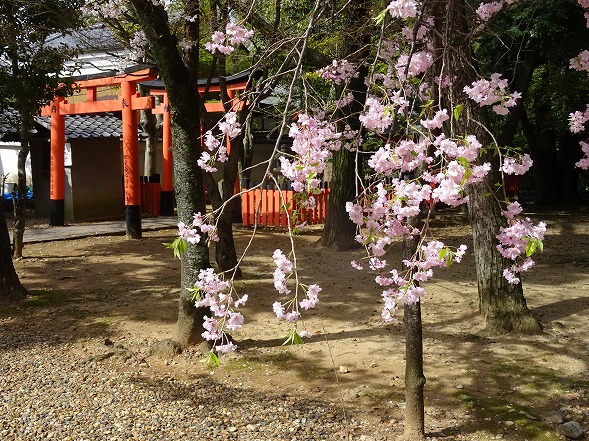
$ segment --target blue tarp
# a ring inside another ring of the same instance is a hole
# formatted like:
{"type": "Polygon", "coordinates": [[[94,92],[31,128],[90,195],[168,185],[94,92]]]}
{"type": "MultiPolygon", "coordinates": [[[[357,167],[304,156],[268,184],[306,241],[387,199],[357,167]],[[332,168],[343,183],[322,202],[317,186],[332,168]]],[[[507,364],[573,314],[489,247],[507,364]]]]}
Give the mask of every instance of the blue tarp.
{"type": "MultiPolygon", "coordinates": [[[[28,188],[27,190],[26,197],[27,200],[32,200],[33,198],[33,192],[32,190],[28,188]]],[[[3,193],[3,199],[6,200],[12,200],[13,198],[11,193],[3,193]]],[[[16,192],[17,198],[18,196],[18,192],[16,192]]]]}

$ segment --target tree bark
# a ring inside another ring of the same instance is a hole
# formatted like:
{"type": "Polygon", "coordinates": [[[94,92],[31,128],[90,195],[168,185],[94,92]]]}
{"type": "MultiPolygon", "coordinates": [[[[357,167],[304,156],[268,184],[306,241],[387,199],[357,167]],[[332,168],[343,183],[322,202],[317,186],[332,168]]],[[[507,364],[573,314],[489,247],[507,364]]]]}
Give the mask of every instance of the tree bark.
{"type": "MultiPolygon", "coordinates": [[[[492,151],[478,157],[480,162],[491,162],[491,171],[481,183],[468,185],[465,190],[468,197],[468,207],[472,229],[479,298],[480,311],[485,319],[487,332],[493,334],[514,332],[529,333],[541,332],[540,324],[533,316],[527,307],[521,284],[509,284],[503,276],[503,269],[510,267],[510,262],[501,255],[496,248],[499,229],[505,222],[501,214],[502,208],[500,203],[504,198],[496,192],[495,184],[502,182],[497,158],[492,151]]],[[[493,140],[481,126],[487,122],[485,111],[467,97],[462,89],[478,78],[475,70],[464,0],[450,0],[443,5],[435,2],[431,3],[436,25],[436,35],[434,39],[434,58],[438,59],[436,74],[442,77],[454,78],[450,95],[444,98],[446,107],[451,109],[453,104],[461,103],[464,111],[455,125],[455,132],[451,135],[475,135],[484,146],[490,146],[493,140]]]]}
{"type": "MultiPolygon", "coordinates": [[[[140,110],[140,123],[142,130],[146,133],[145,146],[144,169],[143,174],[149,178],[157,172],[157,146],[158,140],[161,135],[163,126],[163,120],[162,115],[155,115],[150,109],[140,110]]],[[[142,97],[149,95],[149,88],[138,83],[138,90],[142,97]]]]}
{"type": "MultiPolygon", "coordinates": [[[[405,399],[406,403],[404,437],[405,441],[421,440],[425,439],[424,412],[424,388],[426,381],[423,370],[423,350],[422,333],[421,304],[418,302],[412,305],[408,304],[404,305],[404,321],[406,341],[405,346],[406,350],[405,371],[405,399]]],[[[416,251],[420,237],[416,235],[412,239],[404,239],[404,260],[410,260],[416,251]]],[[[418,229],[421,217],[410,219],[409,223],[418,229]]]]}
{"type": "Polygon", "coordinates": [[[20,282],[13,264],[9,234],[3,209],[0,203],[0,302],[13,302],[21,300],[25,298],[27,292],[20,282]]]}
{"type": "MultiPolygon", "coordinates": [[[[359,246],[355,239],[356,231],[356,226],[350,219],[346,210],[346,203],[353,200],[356,196],[357,171],[359,167],[355,153],[342,148],[340,151],[334,152],[332,159],[332,168],[333,172],[330,184],[330,191],[328,199],[328,210],[321,238],[321,244],[331,249],[339,251],[349,250],[359,246]]],[[[370,35],[368,31],[370,20],[370,1],[361,1],[346,10],[349,16],[342,19],[355,24],[356,33],[348,37],[344,55],[356,54],[359,59],[366,57],[369,52],[370,35]]],[[[363,104],[366,99],[367,87],[365,81],[369,68],[363,63],[359,68],[357,78],[351,79],[348,90],[353,92],[354,100],[344,111],[347,115],[341,115],[345,124],[349,125],[352,130],[360,130],[360,122],[357,115],[363,110],[363,104]]]]}
{"type": "MultiPolygon", "coordinates": [[[[177,48],[177,40],[170,30],[166,13],[162,5],[155,5],[149,0],[129,0],[148,39],[152,52],[168,94],[170,107],[176,200],[179,220],[191,225],[193,214],[199,212],[204,214],[206,210],[204,194],[203,175],[197,163],[201,148],[200,143],[200,109],[197,85],[199,60],[197,48],[190,49],[183,60],[177,48]]],[[[208,250],[208,246],[202,242],[194,245],[189,244],[181,263],[181,288],[176,336],[179,343],[184,346],[201,343],[204,339],[201,335],[203,331],[203,317],[210,314],[208,308],[195,308],[191,293],[187,290],[195,285],[200,270],[210,267],[208,250]]],[[[187,37],[194,41],[198,40],[198,17],[186,30],[187,37]]],[[[196,17],[199,13],[199,1],[190,1],[185,4],[186,13],[196,17]]]]}
{"type": "Polygon", "coordinates": [[[27,194],[26,160],[29,154],[30,146],[29,142],[30,138],[31,122],[32,116],[27,114],[27,110],[19,109],[19,119],[21,124],[20,131],[20,144],[21,148],[17,157],[17,172],[18,176],[17,181],[17,197],[13,199],[14,207],[13,249],[13,258],[21,259],[24,246],[24,236],[26,220],[26,192],[27,194]]]}

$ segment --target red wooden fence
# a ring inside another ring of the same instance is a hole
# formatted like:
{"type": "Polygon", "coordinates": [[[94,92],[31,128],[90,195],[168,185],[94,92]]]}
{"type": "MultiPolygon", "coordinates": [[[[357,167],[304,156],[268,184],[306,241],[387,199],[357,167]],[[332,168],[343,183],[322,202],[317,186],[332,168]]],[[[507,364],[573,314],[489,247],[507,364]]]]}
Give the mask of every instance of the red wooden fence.
{"type": "MultiPolygon", "coordinates": [[[[295,192],[291,189],[276,189],[272,187],[264,186],[254,189],[247,188],[255,185],[246,186],[244,183],[242,190],[241,198],[242,206],[242,225],[246,227],[257,225],[281,227],[287,227],[294,211],[293,197],[295,192]],[[287,205],[288,209],[284,210],[284,205],[287,205]]],[[[324,223],[327,211],[327,199],[329,192],[329,188],[323,188],[320,193],[314,196],[316,203],[314,209],[307,209],[303,208],[299,214],[297,224],[304,222],[311,225],[324,223]]]]}

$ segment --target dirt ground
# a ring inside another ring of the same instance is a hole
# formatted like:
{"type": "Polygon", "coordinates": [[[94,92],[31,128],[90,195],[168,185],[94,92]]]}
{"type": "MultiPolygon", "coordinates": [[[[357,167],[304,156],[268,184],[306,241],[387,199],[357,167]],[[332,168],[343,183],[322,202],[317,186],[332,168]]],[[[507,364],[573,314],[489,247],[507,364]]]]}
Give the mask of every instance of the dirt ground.
{"type": "MultiPolygon", "coordinates": [[[[80,357],[100,356],[109,350],[104,341],[128,348],[136,355],[127,359],[112,357],[101,361],[121,369],[141,371],[145,376],[156,376],[163,372],[176,377],[204,374],[248,388],[315,397],[336,404],[348,414],[402,433],[404,360],[404,326],[384,326],[380,319],[380,293],[370,273],[352,270],[348,261],[362,257],[362,251],[332,252],[317,245],[321,230],[315,229],[295,238],[303,283],[317,283],[323,288],[317,309],[303,313],[304,324],[314,335],[302,346],[280,346],[289,325],[277,321],[270,307],[279,297],[272,284],[273,263],[271,257],[274,249],[288,250],[288,239],[279,230],[259,229],[242,264],[244,278],[236,283],[240,293],[248,293],[250,299],[243,309],[246,320],[242,331],[234,335],[241,348],[237,353],[221,358],[221,368],[209,369],[202,362],[202,356],[196,349],[168,359],[149,355],[149,345],[174,335],[179,287],[179,263],[162,244],[174,240],[174,230],[145,233],[143,240],[129,241],[122,236],[108,236],[26,245],[25,258],[14,263],[21,280],[32,296],[21,305],[0,308],[0,328],[2,332],[32,329],[78,342],[80,357]]],[[[484,439],[541,440],[560,439],[557,425],[544,420],[547,413],[557,411],[589,430],[589,224],[586,213],[547,213],[533,215],[535,220],[544,219],[549,226],[543,254],[538,256],[536,267],[523,278],[528,305],[544,325],[544,335],[488,337],[482,333],[483,324],[479,314],[472,252],[462,263],[437,272],[432,282],[425,284],[427,298],[423,301],[426,415],[427,434],[440,439],[484,439]]],[[[471,243],[466,219],[457,214],[436,220],[438,235],[454,245],[471,243]]],[[[248,245],[251,229],[236,229],[236,240],[240,252],[248,245]]],[[[400,260],[400,246],[396,246],[387,258],[391,261],[400,260]]]]}

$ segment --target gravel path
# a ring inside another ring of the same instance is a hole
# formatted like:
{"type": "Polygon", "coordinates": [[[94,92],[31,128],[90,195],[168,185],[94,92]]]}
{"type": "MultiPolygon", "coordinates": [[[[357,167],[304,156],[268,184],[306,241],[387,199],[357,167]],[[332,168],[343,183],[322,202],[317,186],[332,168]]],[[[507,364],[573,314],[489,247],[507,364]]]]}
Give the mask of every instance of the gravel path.
{"type": "Polygon", "coordinates": [[[35,335],[21,335],[10,333],[3,336],[0,345],[0,439],[5,441],[54,439],[59,441],[106,440],[253,440],[374,440],[397,439],[390,433],[379,432],[377,428],[364,427],[359,421],[345,420],[341,412],[317,401],[301,399],[283,394],[270,395],[222,383],[206,375],[188,380],[148,376],[136,369],[126,369],[117,356],[100,361],[79,351],[84,342],[63,342],[57,336],[35,335]]]}

